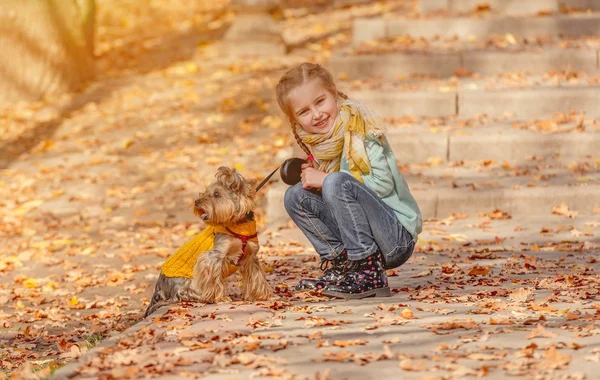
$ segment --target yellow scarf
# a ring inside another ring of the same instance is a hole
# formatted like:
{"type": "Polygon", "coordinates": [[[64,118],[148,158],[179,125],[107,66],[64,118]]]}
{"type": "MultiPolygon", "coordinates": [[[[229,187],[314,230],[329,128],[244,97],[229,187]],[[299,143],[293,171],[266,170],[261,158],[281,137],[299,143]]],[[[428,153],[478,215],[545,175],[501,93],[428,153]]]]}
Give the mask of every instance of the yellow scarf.
{"type": "Polygon", "coordinates": [[[348,99],[341,103],[338,111],[338,115],[331,130],[324,134],[313,134],[306,131],[297,124],[293,126],[302,140],[309,148],[314,156],[320,163],[318,169],[327,173],[339,171],[342,153],[345,153],[349,166],[350,173],[360,182],[364,183],[362,176],[370,173],[371,169],[370,162],[365,149],[364,140],[366,136],[380,137],[385,131],[385,126],[382,120],[365,106],[357,101],[348,99]]]}
{"type": "MultiPolygon", "coordinates": [[[[250,236],[256,234],[256,222],[253,220],[245,223],[225,226],[223,225],[208,225],[201,233],[197,235],[191,240],[187,242],[165,261],[162,266],[162,273],[168,277],[178,277],[193,278],[193,269],[198,258],[201,253],[211,250],[214,246],[214,237],[216,233],[224,233],[233,236],[227,229],[228,228],[237,235],[250,236]]],[[[234,273],[238,268],[234,265],[228,265],[228,276],[234,273]]],[[[255,237],[248,240],[258,243],[258,239],[255,237]]]]}

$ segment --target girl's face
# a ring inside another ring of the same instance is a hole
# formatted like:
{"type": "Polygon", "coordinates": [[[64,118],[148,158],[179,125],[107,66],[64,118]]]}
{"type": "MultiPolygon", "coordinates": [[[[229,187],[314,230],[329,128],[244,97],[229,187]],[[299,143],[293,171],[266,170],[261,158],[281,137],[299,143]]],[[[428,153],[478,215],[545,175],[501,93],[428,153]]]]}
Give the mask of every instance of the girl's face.
{"type": "Polygon", "coordinates": [[[335,96],[323,86],[322,81],[318,78],[314,78],[294,89],[288,94],[288,99],[291,111],[297,123],[305,130],[310,133],[319,134],[324,134],[330,131],[333,126],[338,113],[337,96],[335,96]]]}

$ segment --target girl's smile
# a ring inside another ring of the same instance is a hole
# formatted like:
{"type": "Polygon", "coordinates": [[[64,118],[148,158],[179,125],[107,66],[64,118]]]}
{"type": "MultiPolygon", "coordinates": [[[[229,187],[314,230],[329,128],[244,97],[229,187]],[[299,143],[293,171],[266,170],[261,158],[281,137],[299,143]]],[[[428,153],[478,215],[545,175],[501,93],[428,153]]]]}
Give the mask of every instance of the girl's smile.
{"type": "Polygon", "coordinates": [[[310,133],[320,134],[324,134],[330,131],[333,126],[338,113],[337,97],[331,91],[324,87],[322,82],[319,78],[315,78],[295,88],[289,93],[288,98],[290,107],[296,121],[303,129],[310,133]]]}
{"type": "Polygon", "coordinates": [[[329,116],[327,116],[324,120],[320,121],[313,125],[315,125],[315,127],[321,127],[329,120],[329,116]]]}

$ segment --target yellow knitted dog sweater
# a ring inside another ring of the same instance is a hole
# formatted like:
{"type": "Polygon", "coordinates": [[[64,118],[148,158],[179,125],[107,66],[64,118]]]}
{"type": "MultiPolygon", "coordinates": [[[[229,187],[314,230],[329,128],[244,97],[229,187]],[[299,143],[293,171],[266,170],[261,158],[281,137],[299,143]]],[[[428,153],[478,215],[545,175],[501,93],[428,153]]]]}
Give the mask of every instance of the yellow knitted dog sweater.
{"type": "MultiPolygon", "coordinates": [[[[254,220],[244,223],[226,226],[222,225],[208,225],[201,233],[197,235],[191,240],[187,242],[165,261],[162,266],[162,273],[168,277],[178,277],[193,278],[193,269],[200,254],[213,249],[215,243],[214,240],[216,233],[224,233],[240,239],[240,236],[249,237],[256,234],[256,223],[254,220]]],[[[234,265],[229,265],[228,270],[228,276],[234,273],[238,268],[234,265]]],[[[258,238],[255,236],[247,240],[258,243],[258,238]]]]}

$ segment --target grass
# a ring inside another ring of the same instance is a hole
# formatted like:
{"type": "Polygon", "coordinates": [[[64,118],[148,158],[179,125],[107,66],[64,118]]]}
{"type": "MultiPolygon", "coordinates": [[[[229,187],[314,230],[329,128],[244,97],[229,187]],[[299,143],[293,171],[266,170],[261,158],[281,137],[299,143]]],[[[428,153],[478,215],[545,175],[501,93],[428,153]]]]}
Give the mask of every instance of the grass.
{"type": "Polygon", "coordinates": [[[92,335],[84,337],[86,344],[87,349],[91,349],[102,342],[104,338],[104,335],[100,333],[96,333],[92,335]]]}

